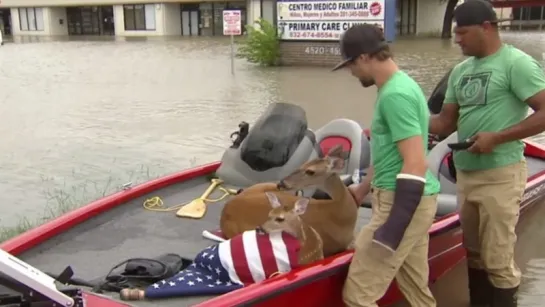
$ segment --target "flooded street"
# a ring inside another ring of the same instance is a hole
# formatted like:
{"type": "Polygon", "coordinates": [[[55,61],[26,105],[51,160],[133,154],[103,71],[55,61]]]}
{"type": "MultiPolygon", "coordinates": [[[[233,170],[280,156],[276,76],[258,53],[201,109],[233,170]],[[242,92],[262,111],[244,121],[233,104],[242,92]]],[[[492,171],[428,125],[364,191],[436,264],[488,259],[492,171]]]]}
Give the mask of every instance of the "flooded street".
{"type": "MultiPolygon", "coordinates": [[[[16,226],[23,216],[32,221],[48,215],[55,207],[81,204],[119,189],[120,185],[130,181],[134,184],[196,165],[218,160],[230,142],[229,135],[242,120],[252,123],[271,102],[286,102],[299,104],[306,110],[310,128],[314,129],[337,117],[350,118],[365,126],[369,126],[376,89],[362,89],[359,83],[346,72],[331,73],[329,68],[288,67],[269,69],[254,67],[237,58],[235,77],[230,74],[229,39],[196,38],[191,40],[174,40],[160,39],[121,41],[54,41],[35,43],[8,43],[0,48],[0,166],[0,190],[2,202],[0,206],[0,226],[16,226]]],[[[437,39],[398,41],[393,46],[397,63],[421,84],[428,96],[447,70],[463,58],[457,46],[437,39]]],[[[545,208],[537,208],[521,223],[517,258],[525,273],[520,299],[521,306],[537,306],[545,297],[545,250],[535,243],[545,240],[545,228],[539,222],[545,214],[545,208]]],[[[441,306],[464,306],[465,294],[464,267],[455,270],[435,288],[441,306]],[[451,284],[461,284],[456,294],[451,284]]],[[[539,33],[505,33],[503,38],[541,61],[545,36],[539,33]]]]}

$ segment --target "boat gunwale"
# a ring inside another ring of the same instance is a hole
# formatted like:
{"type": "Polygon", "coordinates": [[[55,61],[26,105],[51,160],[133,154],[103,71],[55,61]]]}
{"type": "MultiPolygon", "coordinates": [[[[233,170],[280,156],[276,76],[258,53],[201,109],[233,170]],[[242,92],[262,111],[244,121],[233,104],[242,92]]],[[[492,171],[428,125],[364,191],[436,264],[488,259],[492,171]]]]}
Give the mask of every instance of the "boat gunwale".
{"type": "MultiPolygon", "coordinates": [[[[179,183],[207,175],[217,170],[221,162],[217,161],[164,176],[112,194],[94,201],[84,206],[64,214],[46,223],[25,232],[0,244],[1,249],[16,256],[94,217],[151,192],[179,183]]],[[[238,302],[236,306],[243,306],[251,301],[260,300],[272,293],[284,288],[293,288],[286,287],[288,283],[297,286],[305,285],[312,281],[333,275],[348,264],[354,251],[347,251],[313,264],[296,270],[292,273],[283,274],[260,283],[248,286],[236,293],[237,299],[229,293],[203,302],[196,306],[211,306],[217,303],[219,299],[228,296],[232,303],[238,302]]],[[[458,213],[454,212],[435,221],[429,231],[430,237],[435,236],[460,226],[458,213]]],[[[545,161],[545,146],[531,141],[523,140],[526,144],[525,155],[545,161]]],[[[542,171],[528,178],[526,190],[543,185],[545,180],[545,171],[542,171]]],[[[521,210],[525,210],[529,204],[535,203],[536,198],[531,198],[521,204],[521,210]]],[[[538,194],[538,198],[544,197],[538,194]]]]}

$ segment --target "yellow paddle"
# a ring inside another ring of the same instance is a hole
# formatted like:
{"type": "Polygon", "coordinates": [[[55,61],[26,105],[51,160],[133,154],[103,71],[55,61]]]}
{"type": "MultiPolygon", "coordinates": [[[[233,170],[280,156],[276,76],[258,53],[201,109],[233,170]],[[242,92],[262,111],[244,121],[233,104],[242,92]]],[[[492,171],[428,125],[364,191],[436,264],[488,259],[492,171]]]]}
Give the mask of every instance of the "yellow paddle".
{"type": "Polygon", "coordinates": [[[187,217],[196,219],[200,219],[205,215],[206,211],[206,204],[205,202],[210,194],[211,194],[217,186],[224,182],[220,179],[211,179],[211,184],[205,192],[198,198],[192,201],[179,209],[176,214],[179,217],[187,217]]]}

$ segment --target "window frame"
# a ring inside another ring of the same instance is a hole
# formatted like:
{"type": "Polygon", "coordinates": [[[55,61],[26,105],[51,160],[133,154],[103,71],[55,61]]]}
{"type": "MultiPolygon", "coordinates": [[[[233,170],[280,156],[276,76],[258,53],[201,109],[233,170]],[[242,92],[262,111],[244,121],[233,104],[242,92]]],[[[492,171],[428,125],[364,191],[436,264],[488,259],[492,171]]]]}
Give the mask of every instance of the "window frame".
{"type": "Polygon", "coordinates": [[[123,4],[124,30],[127,31],[156,31],[157,26],[156,17],[156,13],[155,4],[123,4]],[[154,16],[153,17],[153,27],[148,28],[148,17],[145,13],[149,11],[153,11],[154,16]],[[143,28],[138,24],[137,19],[138,14],[140,14],[143,13],[143,28]],[[132,21],[127,19],[127,15],[132,15],[132,21]],[[151,7],[153,9],[148,9],[151,7]],[[136,12],[141,11],[142,12],[136,12]]]}
{"type": "Polygon", "coordinates": [[[43,7],[22,7],[17,9],[19,21],[19,30],[22,32],[41,32],[45,31],[45,28],[43,14],[43,7]],[[29,17],[33,12],[34,16],[32,23],[29,17]],[[20,17],[25,16],[25,22],[23,22],[23,18],[20,17]],[[38,22],[38,19],[41,19],[41,23],[38,22]],[[23,27],[23,24],[26,24],[26,28],[23,27]],[[40,18],[36,17],[40,15],[40,18]],[[32,12],[30,15],[29,11],[32,12]],[[34,27],[34,29],[31,28],[34,27]]]}

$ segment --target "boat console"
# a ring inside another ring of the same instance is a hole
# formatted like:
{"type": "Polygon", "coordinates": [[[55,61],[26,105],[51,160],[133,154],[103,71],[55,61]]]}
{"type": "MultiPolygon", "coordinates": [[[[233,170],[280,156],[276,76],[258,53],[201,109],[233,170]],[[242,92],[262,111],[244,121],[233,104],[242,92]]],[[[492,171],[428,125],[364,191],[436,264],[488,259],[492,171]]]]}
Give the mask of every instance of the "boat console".
{"type": "Polygon", "coordinates": [[[0,249],[0,306],[41,307],[66,306],[67,307],[85,307],[82,290],[75,288],[68,288],[59,290],[55,283],[57,281],[62,283],[63,280],[69,280],[73,273],[70,266],[63,272],[57,280],[56,280],[34,267],[14,256],[0,249]],[[7,294],[3,293],[7,289],[7,294]]]}
{"type": "Polygon", "coordinates": [[[215,173],[227,185],[238,187],[246,187],[258,183],[278,180],[286,176],[310,158],[317,155],[315,135],[307,127],[306,113],[300,106],[284,103],[276,103],[270,105],[258,119],[252,128],[245,122],[239,123],[239,131],[234,132],[231,136],[237,136],[233,143],[224,153],[221,159],[222,164],[215,173]]]}

